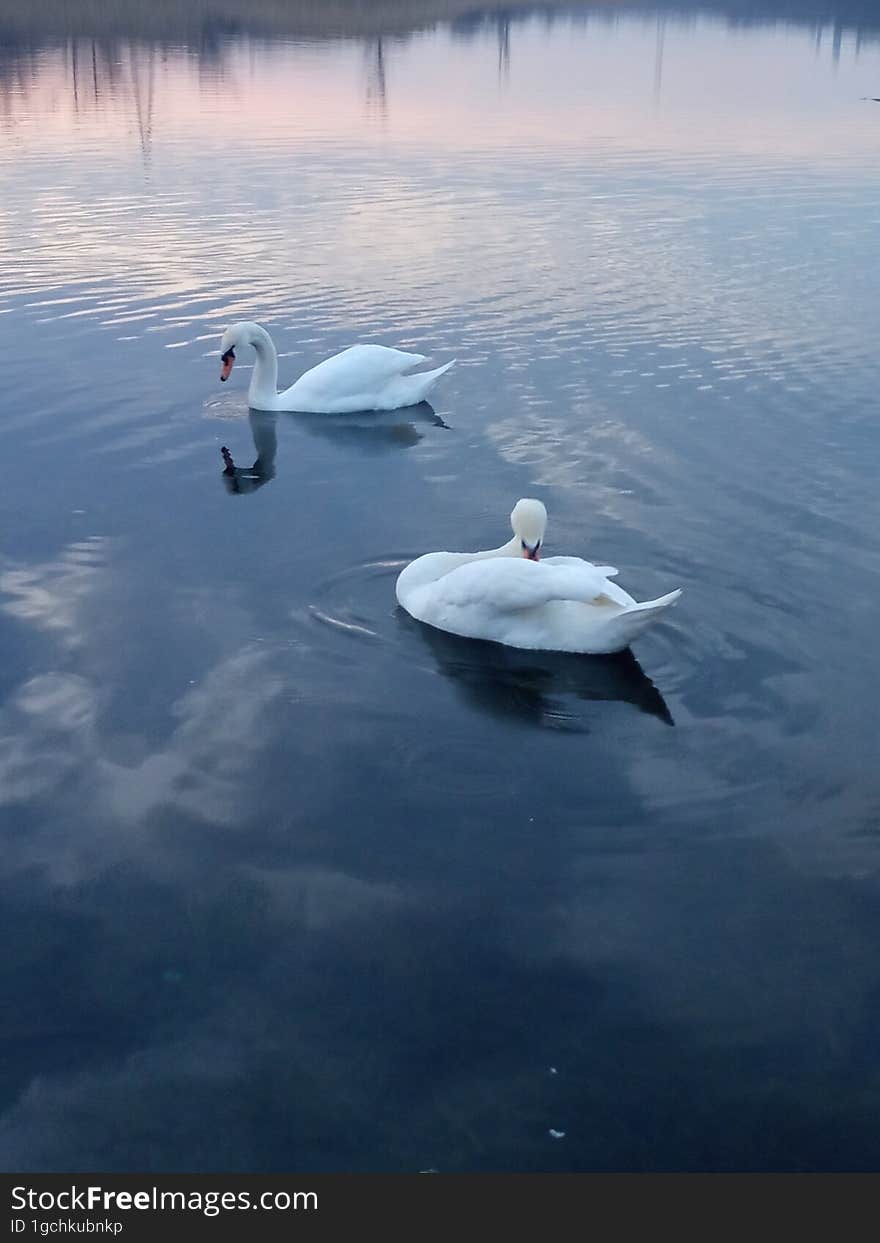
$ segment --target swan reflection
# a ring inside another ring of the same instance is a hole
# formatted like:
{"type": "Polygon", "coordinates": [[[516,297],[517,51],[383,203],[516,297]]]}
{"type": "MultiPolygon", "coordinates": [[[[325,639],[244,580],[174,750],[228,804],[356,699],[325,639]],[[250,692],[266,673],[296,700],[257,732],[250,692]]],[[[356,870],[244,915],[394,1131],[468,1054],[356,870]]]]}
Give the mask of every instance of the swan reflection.
{"type": "MultiPolygon", "coordinates": [[[[418,425],[449,428],[428,402],[390,412],[369,412],[339,415],[288,413],[284,418],[294,421],[296,426],[310,435],[332,441],[366,455],[380,454],[389,450],[410,448],[419,443],[424,435],[418,425]]],[[[253,465],[239,466],[231,449],[225,444],[221,449],[224,466],[221,477],[228,492],[234,496],[255,492],[275,477],[277,448],[277,413],[250,409],[249,419],[255,454],[253,465]]]]}
{"type": "Polygon", "coordinates": [[[399,608],[399,622],[417,631],[432,653],[440,670],[454,681],[457,688],[471,704],[495,716],[518,720],[526,724],[575,732],[588,729],[565,700],[625,702],[670,725],[675,724],[667,704],[630,649],[608,657],[516,649],[496,643],[459,637],[415,621],[399,608]]]}
{"type": "Polygon", "coordinates": [[[277,450],[277,413],[249,410],[249,420],[256,456],[251,467],[236,467],[231,451],[225,445],[221,448],[224,464],[223,481],[229,493],[240,495],[255,491],[275,477],[275,462],[277,450]]]}
{"type": "Polygon", "coordinates": [[[298,426],[311,435],[335,441],[342,446],[367,455],[382,453],[388,450],[411,448],[422,440],[424,433],[420,428],[430,426],[449,429],[447,425],[426,400],[416,405],[387,412],[370,411],[338,415],[297,413],[289,416],[298,426]]]}

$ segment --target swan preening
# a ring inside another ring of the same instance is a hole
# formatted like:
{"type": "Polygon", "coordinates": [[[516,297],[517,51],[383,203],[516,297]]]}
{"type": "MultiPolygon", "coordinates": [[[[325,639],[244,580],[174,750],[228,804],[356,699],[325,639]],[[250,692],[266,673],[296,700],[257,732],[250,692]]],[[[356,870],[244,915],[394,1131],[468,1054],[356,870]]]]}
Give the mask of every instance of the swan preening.
{"type": "Polygon", "coordinates": [[[516,648],[604,655],[624,650],[681,595],[680,589],[641,604],[611,580],[619,572],[612,566],[597,566],[574,556],[540,559],[547,519],[546,509],[538,499],[519,499],[510,516],[514,537],[500,548],[474,553],[435,552],[421,556],[407,566],[397,578],[396,591],[398,601],[413,618],[445,631],[462,636],[495,641],[516,648]]]}
{"type": "Polygon", "coordinates": [[[389,411],[421,403],[442,375],[453,365],[455,359],[434,370],[413,374],[407,373],[426,360],[426,356],[371,344],[355,345],[327,359],[303,374],[291,387],[279,393],[277,388],[278,362],[276,349],[268,332],[257,323],[243,322],[227,327],[221,342],[221,380],[229,379],[236,357],[235,350],[249,346],[254,348],[256,356],[248,397],[250,407],[255,410],[339,414],[372,410],[389,411]]]}

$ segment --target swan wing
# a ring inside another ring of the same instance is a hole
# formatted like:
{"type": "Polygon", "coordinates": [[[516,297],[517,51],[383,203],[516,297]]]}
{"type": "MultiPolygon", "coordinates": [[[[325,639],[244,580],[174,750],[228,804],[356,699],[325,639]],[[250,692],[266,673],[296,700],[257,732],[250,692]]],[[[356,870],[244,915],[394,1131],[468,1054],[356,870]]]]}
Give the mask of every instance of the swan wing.
{"type": "Polygon", "coordinates": [[[557,600],[591,602],[604,595],[610,585],[597,567],[576,558],[562,558],[568,564],[554,564],[513,557],[500,557],[472,562],[454,569],[435,585],[445,606],[452,608],[468,608],[479,604],[499,612],[509,612],[537,608],[557,600]]]}
{"type": "Polygon", "coordinates": [[[363,344],[353,346],[323,361],[303,374],[297,382],[297,386],[307,386],[317,395],[333,395],[341,393],[361,392],[369,389],[380,388],[390,380],[425,361],[427,356],[371,344],[363,344]]]}
{"type": "Polygon", "coordinates": [[[295,411],[336,414],[367,410],[391,410],[423,399],[424,390],[431,387],[441,372],[406,374],[409,369],[425,361],[425,356],[376,345],[353,346],[324,361],[305,373],[278,398],[278,408],[295,411]]]}
{"type": "MultiPolygon", "coordinates": [[[[556,556],[548,558],[544,558],[542,563],[553,565],[580,565],[591,564],[580,558],[564,556],[556,556]]],[[[608,565],[597,565],[593,567],[606,578],[611,578],[619,575],[619,570],[615,567],[608,565]]]]}

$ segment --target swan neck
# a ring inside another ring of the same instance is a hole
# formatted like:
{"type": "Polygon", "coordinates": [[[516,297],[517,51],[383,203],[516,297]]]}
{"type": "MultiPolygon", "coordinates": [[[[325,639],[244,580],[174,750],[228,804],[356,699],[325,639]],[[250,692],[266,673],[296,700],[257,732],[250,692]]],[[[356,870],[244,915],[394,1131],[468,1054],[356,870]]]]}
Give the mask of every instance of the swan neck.
{"type": "Polygon", "coordinates": [[[251,406],[257,407],[264,406],[268,400],[275,401],[277,395],[278,358],[274,343],[266,330],[256,325],[251,332],[250,343],[255,350],[256,360],[249,390],[249,399],[251,406]]]}
{"type": "Polygon", "coordinates": [[[511,540],[496,550],[494,550],[486,555],[493,556],[505,556],[518,557],[522,555],[521,542],[518,536],[513,536],[511,540]]]}
{"type": "Polygon", "coordinates": [[[519,538],[514,536],[509,542],[499,547],[471,553],[460,554],[464,560],[469,561],[487,560],[504,556],[515,557],[521,556],[521,544],[519,538]]]}

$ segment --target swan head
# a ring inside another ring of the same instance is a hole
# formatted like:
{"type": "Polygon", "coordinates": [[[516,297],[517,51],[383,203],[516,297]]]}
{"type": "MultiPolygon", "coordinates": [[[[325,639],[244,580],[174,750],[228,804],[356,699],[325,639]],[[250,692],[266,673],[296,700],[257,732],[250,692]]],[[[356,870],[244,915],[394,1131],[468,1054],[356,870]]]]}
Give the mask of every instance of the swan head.
{"type": "Polygon", "coordinates": [[[226,381],[231,373],[235,362],[235,349],[250,344],[254,344],[255,337],[260,330],[258,325],[250,322],[240,322],[228,327],[223,334],[221,341],[221,381],[226,381]]]}
{"type": "Polygon", "coordinates": [[[523,556],[531,560],[538,561],[547,523],[547,513],[545,507],[541,501],[529,498],[522,498],[517,502],[510,516],[511,524],[515,536],[519,538],[523,556]]]}

